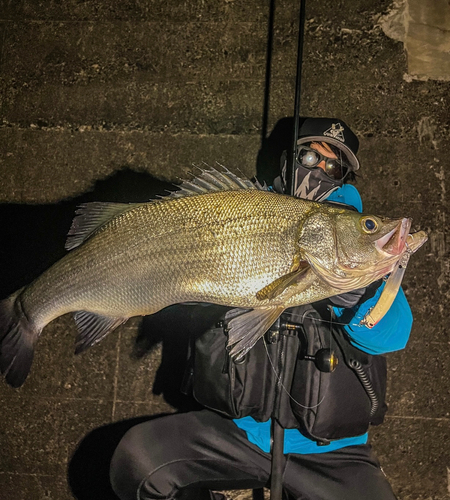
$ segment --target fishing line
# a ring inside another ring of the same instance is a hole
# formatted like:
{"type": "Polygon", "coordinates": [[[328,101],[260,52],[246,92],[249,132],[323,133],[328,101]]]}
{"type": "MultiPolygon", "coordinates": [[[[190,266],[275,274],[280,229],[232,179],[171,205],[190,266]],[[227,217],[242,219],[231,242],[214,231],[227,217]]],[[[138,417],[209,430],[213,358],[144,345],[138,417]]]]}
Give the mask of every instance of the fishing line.
{"type": "Polygon", "coordinates": [[[270,353],[268,352],[267,343],[264,337],[263,338],[264,344],[267,356],[272,369],[276,377],[278,384],[291,400],[296,404],[301,407],[305,409],[313,409],[318,407],[325,399],[325,394],[322,398],[316,405],[311,406],[307,406],[303,405],[299,402],[291,395],[289,391],[281,381],[281,375],[277,371],[270,357],[270,353]]]}
{"type": "MultiPolygon", "coordinates": [[[[325,393],[322,398],[316,405],[310,406],[306,406],[297,401],[291,394],[282,382],[281,376],[274,365],[269,353],[265,336],[262,336],[266,353],[271,367],[276,377],[278,384],[291,400],[296,404],[301,407],[305,409],[314,409],[321,405],[324,400],[326,396],[325,397],[325,393]]],[[[331,344],[331,325],[330,328],[330,333],[329,331],[330,339],[330,346],[331,344]]],[[[332,325],[333,321],[321,320],[329,323],[332,325]]],[[[295,315],[291,313],[286,313],[291,315],[291,317],[295,315]]],[[[315,320],[317,318],[310,318],[315,320]]],[[[320,319],[316,321],[321,321],[320,319]]]]}
{"type": "MultiPolygon", "coordinates": [[[[328,323],[341,326],[345,326],[349,324],[347,323],[342,323],[337,321],[322,319],[324,318],[316,318],[310,317],[311,320],[318,322],[328,323]]],[[[299,316],[293,313],[285,312],[282,314],[290,317],[290,320],[299,316]]],[[[356,326],[357,324],[358,323],[354,323],[351,325],[356,326]]]]}
{"type": "MultiPolygon", "coordinates": [[[[334,320],[327,320],[322,318],[318,318],[310,317],[312,321],[332,324],[340,326],[350,326],[359,327],[361,326],[360,322],[341,322],[334,320]]],[[[297,317],[294,313],[284,312],[283,314],[287,316],[289,315],[291,319],[297,317]]],[[[331,333],[331,328],[330,331],[331,333]]]]}

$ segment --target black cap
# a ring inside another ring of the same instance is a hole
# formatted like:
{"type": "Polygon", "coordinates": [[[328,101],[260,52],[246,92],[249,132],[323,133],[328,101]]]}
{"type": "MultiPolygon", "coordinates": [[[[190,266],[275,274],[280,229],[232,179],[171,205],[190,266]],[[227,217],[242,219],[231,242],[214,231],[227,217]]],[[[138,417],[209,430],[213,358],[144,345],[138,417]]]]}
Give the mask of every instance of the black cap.
{"type": "Polygon", "coordinates": [[[331,144],[342,150],[347,156],[350,163],[351,170],[355,171],[359,169],[360,165],[356,156],[359,146],[359,141],[357,137],[347,125],[342,120],[331,118],[307,118],[300,124],[299,135],[297,145],[303,144],[307,142],[316,141],[323,141],[331,144]]]}

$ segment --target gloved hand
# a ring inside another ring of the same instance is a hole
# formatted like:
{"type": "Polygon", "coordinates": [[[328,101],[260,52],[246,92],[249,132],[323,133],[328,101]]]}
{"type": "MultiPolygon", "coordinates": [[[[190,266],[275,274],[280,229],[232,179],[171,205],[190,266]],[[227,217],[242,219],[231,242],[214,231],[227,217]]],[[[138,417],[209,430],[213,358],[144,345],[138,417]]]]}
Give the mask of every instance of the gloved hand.
{"type": "Polygon", "coordinates": [[[377,280],[376,282],[372,283],[366,287],[355,290],[345,293],[333,296],[328,299],[333,306],[343,308],[351,308],[358,304],[366,301],[373,297],[383,282],[383,280],[377,280]]]}
{"type": "Polygon", "coordinates": [[[344,308],[351,308],[358,304],[363,296],[365,295],[367,288],[366,287],[344,293],[339,295],[333,296],[328,299],[333,306],[344,308]]]}

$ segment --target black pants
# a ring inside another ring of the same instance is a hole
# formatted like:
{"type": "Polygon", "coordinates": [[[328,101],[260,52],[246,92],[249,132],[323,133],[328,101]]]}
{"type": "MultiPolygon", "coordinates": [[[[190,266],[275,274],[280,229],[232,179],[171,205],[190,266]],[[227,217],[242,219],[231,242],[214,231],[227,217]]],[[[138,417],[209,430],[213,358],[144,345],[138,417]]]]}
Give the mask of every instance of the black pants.
{"type": "MultiPolygon", "coordinates": [[[[199,492],[207,490],[260,488],[268,485],[272,457],[248,441],[245,433],[230,420],[208,410],[195,412],[166,416],[137,425],[124,436],[114,454],[111,465],[111,482],[114,490],[121,500],[138,500],[188,498],[206,498],[199,492]]],[[[394,500],[395,496],[377,461],[368,445],[358,445],[327,453],[306,455],[288,454],[283,477],[284,487],[294,499],[305,500],[394,500]]]]}

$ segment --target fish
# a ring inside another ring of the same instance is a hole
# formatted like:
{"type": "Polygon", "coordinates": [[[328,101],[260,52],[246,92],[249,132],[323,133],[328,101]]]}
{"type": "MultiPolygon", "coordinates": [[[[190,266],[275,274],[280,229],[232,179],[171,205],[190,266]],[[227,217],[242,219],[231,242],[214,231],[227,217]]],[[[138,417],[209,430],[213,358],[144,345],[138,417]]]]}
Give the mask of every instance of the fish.
{"type": "Polygon", "coordinates": [[[390,273],[405,250],[411,224],[411,218],[389,218],[358,213],[344,206],[319,203],[269,191],[228,170],[209,167],[168,195],[143,203],[130,204],[94,202],[83,204],[77,210],[66,243],[67,254],[30,283],[0,302],[0,369],[9,385],[20,388],[30,372],[37,341],[44,327],[59,316],[72,312],[78,332],[75,353],[79,353],[98,342],[131,317],[150,315],[176,303],[211,303],[233,307],[239,314],[233,315],[227,326],[229,355],[236,360],[241,359],[287,308],[313,302],[348,291],[364,287],[390,273]]]}

